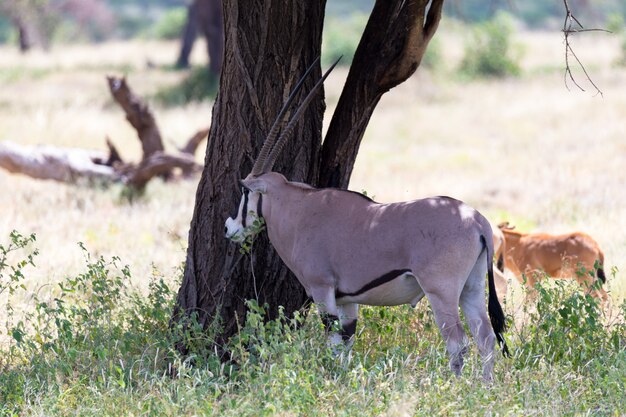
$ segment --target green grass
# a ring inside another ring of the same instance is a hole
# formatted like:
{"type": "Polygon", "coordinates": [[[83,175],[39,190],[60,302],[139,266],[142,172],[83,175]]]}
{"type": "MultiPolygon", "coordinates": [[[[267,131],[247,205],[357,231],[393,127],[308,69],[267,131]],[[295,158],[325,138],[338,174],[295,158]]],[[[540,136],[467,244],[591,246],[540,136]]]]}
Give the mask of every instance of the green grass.
{"type": "Polygon", "coordinates": [[[456,379],[448,371],[444,348],[426,302],[417,307],[363,308],[355,347],[337,357],[326,347],[322,323],[315,310],[305,315],[265,322],[265,309],[252,301],[239,335],[223,348],[231,355],[231,362],[221,362],[212,349],[212,331],[202,332],[197,325],[170,329],[168,325],[178,281],[155,275],[145,295],[133,290],[130,270],[117,258],[92,257],[85,248],[85,269],[75,277],[66,277],[53,287],[33,292],[31,307],[21,312],[12,311],[12,298],[29,289],[22,285],[36,264],[36,237],[12,233],[8,243],[0,246],[0,306],[6,319],[0,327],[0,415],[238,415],[298,415],[317,416],[338,415],[619,415],[626,407],[626,304],[609,318],[593,299],[578,292],[576,286],[558,284],[539,288],[536,304],[523,309],[526,325],[517,320],[507,336],[514,358],[497,358],[493,385],[481,383],[481,366],[473,344],[462,376],[456,379]],[[183,358],[172,347],[175,340],[188,344],[191,353],[183,358]]]}

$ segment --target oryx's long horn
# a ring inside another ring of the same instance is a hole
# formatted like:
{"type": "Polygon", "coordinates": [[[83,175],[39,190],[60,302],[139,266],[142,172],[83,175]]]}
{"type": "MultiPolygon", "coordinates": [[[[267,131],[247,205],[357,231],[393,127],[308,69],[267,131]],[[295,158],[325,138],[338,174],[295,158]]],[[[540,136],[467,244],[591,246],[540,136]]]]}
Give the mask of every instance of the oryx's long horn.
{"type": "Polygon", "coordinates": [[[265,140],[261,150],[258,155],[252,170],[251,175],[255,176],[264,173],[262,169],[269,153],[276,139],[277,135],[284,123],[283,119],[286,113],[306,78],[320,59],[319,55],[308,68],[304,74],[299,80],[276,118],[265,140]]]}
{"type": "Polygon", "coordinates": [[[285,143],[285,139],[289,136],[297,123],[299,119],[306,109],[308,105],[320,88],[324,81],[340,60],[341,56],[325,73],[322,77],[312,89],[297,110],[295,114],[291,119],[286,127],[282,132],[271,152],[262,171],[265,172],[269,172],[272,168],[285,143]]]}

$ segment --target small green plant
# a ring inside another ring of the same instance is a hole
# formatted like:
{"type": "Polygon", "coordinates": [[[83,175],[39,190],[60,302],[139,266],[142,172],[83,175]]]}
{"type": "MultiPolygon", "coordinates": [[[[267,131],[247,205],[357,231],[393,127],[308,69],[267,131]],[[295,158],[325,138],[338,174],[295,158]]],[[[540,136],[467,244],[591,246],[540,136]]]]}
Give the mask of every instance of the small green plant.
{"type": "Polygon", "coordinates": [[[265,223],[264,218],[260,217],[256,217],[252,224],[245,228],[244,233],[244,238],[240,245],[240,253],[245,254],[250,254],[252,251],[254,242],[257,236],[263,231],[265,227],[265,223]]]}
{"type": "Polygon", "coordinates": [[[26,237],[14,230],[9,235],[10,241],[7,245],[0,244],[0,296],[7,290],[11,296],[18,287],[24,288],[22,282],[24,278],[23,269],[29,265],[35,266],[34,259],[38,254],[38,250],[34,249],[29,253],[24,255],[16,261],[10,264],[8,259],[12,252],[16,254],[22,250],[26,250],[30,245],[35,243],[36,239],[35,233],[26,237]]]}
{"type": "MultiPolygon", "coordinates": [[[[19,290],[25,290],[24,280],[25,280],[24,270],[28,265],[35,266],[34,260],[38,253],[37,249],[27,250],[35,243],[36,239],[35,233],[25,237],[15,230],[10,233],[10,242],[4,245],[0,243],[0,294],[6,301],[4,308],[4,322],[0,331],[0,337],[5,336],[10,336],[9,354],[14,347],[11,341],[19,338],[19,333],[16,333],[13,322],[14,316],[14,308],[11,302],[11,297],[19,290]]],[[[12,359],[10,354],[3,358],[0,354],[0,370],[12,359]]]]}
{"type": "Polygon", "coordinates": [[[521,68],[519,63],[521,52],[511,42],[513,31],[513,24],[511,18],[503,13],[498,13],[492,20],[476,25],[465,46],[465,52],[458,71],[462,76],[470,78],[491,77],[500,78],[508,76],[517,76],[521,74],[521,68]]]}
{"type": "Polygon", "coordinates": [[[247,302],[247,311],[237,335],[216,348],[215,339],[220,327],[219,319],[210,324],[200,323],[193,312],[181,320],[173,320],[175,293],[163,277],[155,272],[146,291],[135,291],[129,268],[118,258],[94,257],[83,247],[85,261],[82,271],[37,291],[24,293],[36,252],[32,247],[36,237],[12,233],[8,244],[0,245],[0,276],[4,291],[0,302],[28,294],[28,305],[0,337],[0,416],[37,415],[394,415],[504,414],[569,415],[619,415],[625,402],[626,342],[626,304],[608,314],[573,282],[539,287],[536,306],[527,311],[532,318],[507,332],[511,345],[517,347],[514,359],[496,358],[496,391],[479,383],[481,366],[477,351],[467,356],[466,366],[460,379],[445,371],[448,362],[444,344],[426,299],[415,307],[362,307],[353,350],[337,355],[327,346],[323,324],[315,307],[287,318],[281,309],[276,319],[269,320],[268,307],[253,300],[247,302]],[[186,356],[179,355],[176,345],[185,346],[186,356]]]}

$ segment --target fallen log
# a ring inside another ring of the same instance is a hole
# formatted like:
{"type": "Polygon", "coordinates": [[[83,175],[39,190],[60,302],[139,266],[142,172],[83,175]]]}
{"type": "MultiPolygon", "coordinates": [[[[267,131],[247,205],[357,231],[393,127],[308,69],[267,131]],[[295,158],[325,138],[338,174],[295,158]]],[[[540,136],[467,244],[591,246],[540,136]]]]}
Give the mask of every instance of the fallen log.
{"type": "Polygon", "coordinates": [[[9,142],[0,143],[0,166],[10,172],[22,174],[38,179],[48,179],[63,182],[74,183],[82,179],[95,180],[106,183],[121,182],[133,188],[141,190],[155,175],[167,180],[179,177],[188,177],[202,170],[202,165],[195,162],[194,155],[200,143],[207,137],[209,129],[203,129],[195,133],[177,155],[169,154],[164,151],[160,133],[152,113],[147,105],[130,90],[125,78],[107,77],[109,87],[114,98],[125,111],[127,119],[136,130],[142,144],[143,156],[139,163],[128,163],[124,161],[110,139],[106,138],[108,153],[83,149],[55,147],[50,145],[24,146],[9,142]]]}
{"type": "Polygon", "coordinates": [[[64,148],[49,146],[25,146],[7,142],[0,143],[0,166],[10,172],[26,175],[33,178],[55,180],[60,182],[75,183],[82,179],[95,180],[107,183],[120,182],[138,189],[143,189],[151,179],[165,173],[172,175],[176,169],[181,171],[180,176],[187,176],[202,170],[202,165],[196,163],[193,155],[186,154],[172,155],[157,151],[137,164],[123,162],[111,142],[107,141],[110,152],[108,156],[102,152],[73,148],[64,148]]]}
{"type": "Polygon", "coordinates": [[[112,166],[108,166],[97,162],[109,160],[109,156],[102,152],[73,148],[62,148],[45,145],[33,146],[25,146],[3,141],[0,145],[0,166],[10,172],[23,174],[38,179],[49,179],[64,182],[73,183],[80,179],[97,180],[112,182],[119,180],[119,175],[112,166]]]}
{"type": "Polygon", "coordinates": [[[172,175],[173,170],[178,168],[184,176],[188,176],[192,173],[198,172],[202,170],[202,165],[196,163],[193,155],[184,154],[178,155],[173,155],[160,152],[155,152],[147,158],[143,160],[137,165],[128,165],[120,168],[118,171],[124,183],[130,186],[140,189],[144,188],[149,181],[156,176],[161,176],[165,174],[172,175]]]}

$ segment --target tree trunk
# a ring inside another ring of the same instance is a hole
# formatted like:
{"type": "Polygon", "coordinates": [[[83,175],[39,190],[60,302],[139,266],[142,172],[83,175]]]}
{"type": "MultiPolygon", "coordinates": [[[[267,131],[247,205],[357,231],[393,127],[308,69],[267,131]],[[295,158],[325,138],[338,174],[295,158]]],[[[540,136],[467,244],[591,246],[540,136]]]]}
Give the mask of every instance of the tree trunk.
{"type": "Polygon", "coordinates": [[[223,60],[224,46],[224,28],[222,12],[222,4],[221,0],[197,0],[197,5],[196,12],[200,29],[206,40],[207,50],[207,54],[209,61],[209,71],[212,76],[219,77],[223,60]]]}
{"type": "Polygon", "coordinates": [[[319,183],[321,187],[347,188],[362,138],[371,116],[383,94],[404,81],[416,71],[426,50],[428,43],[436,31],[441,15],[443,0],[415,0],[411,2],[400,0],[377,0],[357,49],[343,90],[326,136],[322,153],[322,166],[319,183]]]}
{"type": "Polygon", "coordinates": [[[197,10],[197,1],[193,1],[188,7],[186,24],[183,30],[181,41],[181,50],[176,65],[179,68],[189,68],[189,57],[197,36],[198,27],[197,10]]]}
{"type": "Polygon", "coordinates": [[[24,53],[29,51],[33,45],[33,41],[29,30],[23,20],[17,17],[13,19],[14,25],[18,31],[18,41],[20,52],[24,53]]]}
{"type": "Polygon", "coordinates": [[[194,0],[194,2],[189,6],[187,20],[182,36],[181,43],[181,51],[176,65],[180,68],[185,68],[189,67],[189,57],[199,29],[206,41],[209,73],[212,77],[218,78],[220,74],[223,58],[224,48],[223,17],[221,0],[194,0]]]}
{"type": "MultiPolygon", "coordinates": [[[[255,242],[251,257],[239,254],[239,247],[224,238],[224,221],[237,208],[240,195],[237,182],[249,173],[264,139],[282,104],[303,72],[320,54],[325,1],[293,0],[242,3],[237,0],[224,0],[225,55],[218,96],[214,106],[204,168],[196,196],[196,202],[190,228],[188,249],[183,281],[178,294],[175,319],[180,319],[182,315],[196,313],[200,323],[207,326],[218,318],[223,329],[216,343],[221,344],[237,331],[237,325],[245,319],[245,299],[256,299],[260,304],[269,303],[271,317],[276,317],[280,305],[288,315],[304,305],[307,299],[304,289],[279,258],[269,243],[265,234],[255,242]]],[[[290,179],[315,184],[317,180],[324,103],[322,95],[317,95],[294,133],[294,139],[288,143],[275,167],[290,179]]],[[[303,98],[322,73],[318,66],[306,82],[298,100],[303,98]]]]}

